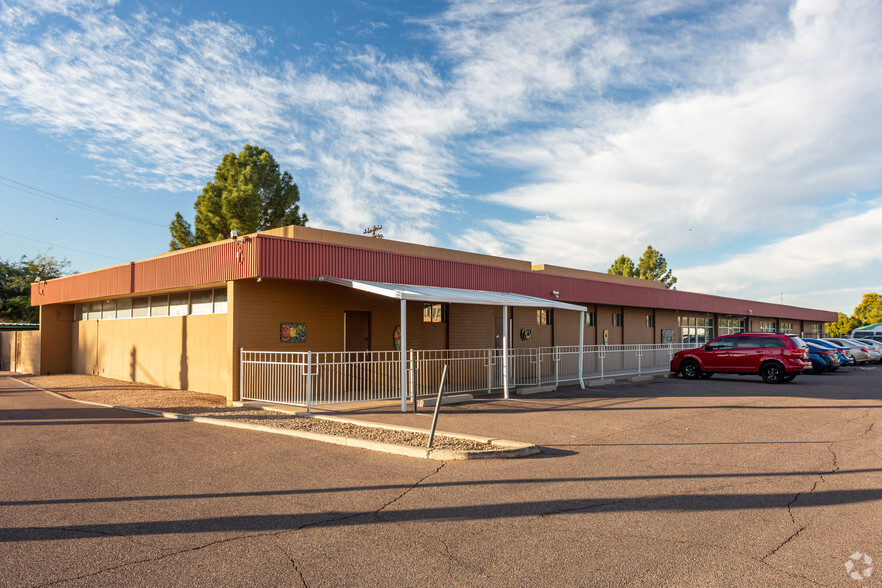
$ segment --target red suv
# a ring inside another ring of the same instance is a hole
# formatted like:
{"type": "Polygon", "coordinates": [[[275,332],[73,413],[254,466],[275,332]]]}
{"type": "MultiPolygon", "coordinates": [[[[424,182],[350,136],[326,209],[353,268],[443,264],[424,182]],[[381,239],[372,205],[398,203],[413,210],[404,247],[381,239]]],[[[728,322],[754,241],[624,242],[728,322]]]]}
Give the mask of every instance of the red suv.
{"type": "Polygon", "coordinates": [[[680,351],[675,354],[670,365],[671,372],[678,372],[686,379],[708,378],[717,373],[759,374],[765,382],[774,384],[791,381],[804,370],[811,368],[808,348],[805,342],[795,335],[762,333],[739,333],[719,337],[698,348],[680,351]]]}

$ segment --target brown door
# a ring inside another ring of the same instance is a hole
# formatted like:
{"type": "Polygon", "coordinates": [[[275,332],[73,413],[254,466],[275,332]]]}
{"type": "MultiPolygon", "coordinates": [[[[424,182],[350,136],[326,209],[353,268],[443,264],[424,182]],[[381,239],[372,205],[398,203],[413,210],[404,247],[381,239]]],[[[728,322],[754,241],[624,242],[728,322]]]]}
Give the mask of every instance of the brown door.
{"type": "Polygon", "coordinates": [[[347,392],[354,395],[352,400],[356,400],[373,388],[371,380],[370,366],[369,362],[370,358],[371,313],[362,311],[345,311],[345,324],[344,343],[345,351],[356,353],[346,354],[345,382],[347,392]]]}
{"type": "Polygon", "coordinates": [[[503,342],[503,317],[495,317],[495,340],[494,347],[501,350],[503,342]]]}
{"type": "Polygon", "coordinates": [[[371,313],[362,311],[345,311],[345,324],[344,343],[345,351],[370,351],[371,323],[371,313]]]}

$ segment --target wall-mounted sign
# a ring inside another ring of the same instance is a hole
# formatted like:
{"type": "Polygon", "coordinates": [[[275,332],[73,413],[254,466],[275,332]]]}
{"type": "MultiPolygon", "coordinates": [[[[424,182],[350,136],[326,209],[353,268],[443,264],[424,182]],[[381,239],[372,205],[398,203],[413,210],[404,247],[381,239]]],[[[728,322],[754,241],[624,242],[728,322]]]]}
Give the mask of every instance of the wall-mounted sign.
{"type": "Polygon", "coordinates": [[[661,329],[661,344],[672,344],[674,337],[674,333],[673,329],[661,329]]]}
{"type": "Polygon", "coordinates": [[[393,335],[393,344],[396,351],[401,351],[401,328],[399,324],[394,328],[393,335]]]}
{"type": "Polygon", "coordinates": [[[609,331],[608,329],[604,329],[603,334],[603,339],[604,345],[609,345],[609,331]]]}
{"type": "Polygon", "coordinates": [[[532,329],[521,329],[520,334],[520,336],[521,340],[526,341],[531,340],[533,332],[532,329]]]}
{"type": "Polygon", "coordinates": [[[306,342],[306,323],[283,323],[279,326],[281,327],[280,338],[281,342],[291,343],[306,342]]]}

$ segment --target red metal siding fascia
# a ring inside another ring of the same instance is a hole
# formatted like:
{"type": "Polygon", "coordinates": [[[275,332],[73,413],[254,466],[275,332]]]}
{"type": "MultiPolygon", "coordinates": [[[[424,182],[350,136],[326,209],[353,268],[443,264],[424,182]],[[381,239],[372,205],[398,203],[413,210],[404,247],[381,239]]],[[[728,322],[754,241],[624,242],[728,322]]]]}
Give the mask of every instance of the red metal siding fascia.
{"type": "Polygon", "coordinates": [[[837,314],[831,312],[665,289],[610,283],[464,262],[315,242],[293,240],[280,237],[259,235],[257,239],[260,256],[260,276],[304,280],[323,275],[360,280],[517,293],[552,300],[552,290],[560,292],[560,299],[568,302],[589,304],[593,303],[624,306],[742,315],[772,316],[828,322],[837,320],[837,314]]]}
{"type": "Polygon", "coordinates": [[[209,246],[89,272],[51,280],[31,286],[31,305],[37,305],[105,298],[161,290],[198,287],[204,284],[229,281],[256,276],[256,243],[254,239],[247,238],[237,241],[225,241],[209,246]]]}
{"type": "Polygon", "coordinates": [[[552,291],[559,291],[561,300],[577,303],[653,308],[726,314],[769,316],[811,321],[834,322],[838,316],[831,312],[685,292],[612,283],[450,260],[264,235],[236,239],[201,247],[32,285],[31,296],[34,305],[105,298],[162,290],[199,287],[205,284],[259,277],[304,280],[323,275],[360,280],[516,293],[552,300],[552,291]]]}

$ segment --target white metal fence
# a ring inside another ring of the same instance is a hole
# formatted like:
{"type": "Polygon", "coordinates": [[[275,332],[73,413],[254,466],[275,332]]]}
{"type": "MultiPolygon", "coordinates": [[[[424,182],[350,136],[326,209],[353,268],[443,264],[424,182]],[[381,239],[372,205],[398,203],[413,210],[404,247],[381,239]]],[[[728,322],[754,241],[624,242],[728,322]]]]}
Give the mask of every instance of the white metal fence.
{"type": "MultiPolygon", "coordinates": [[[[246,351],[240,351],[240,397],[244,400],[254,400],[307,407],[401,398],[400,352],[280,352],[246,351]]],[[[408,397],[435,394],[444,365],[449,366],[446,389],[449,393],[488,392],[503,388],[502,351],[498,349],[472,350],[412,350],[407,353],[408,397]]],[[[582,347],[582,380],[667,371],[673,353],[690,345],[611,345],[582,347]]],[[[579,382],[579,345],[509,350],[509,388],[579,382]]]]}

